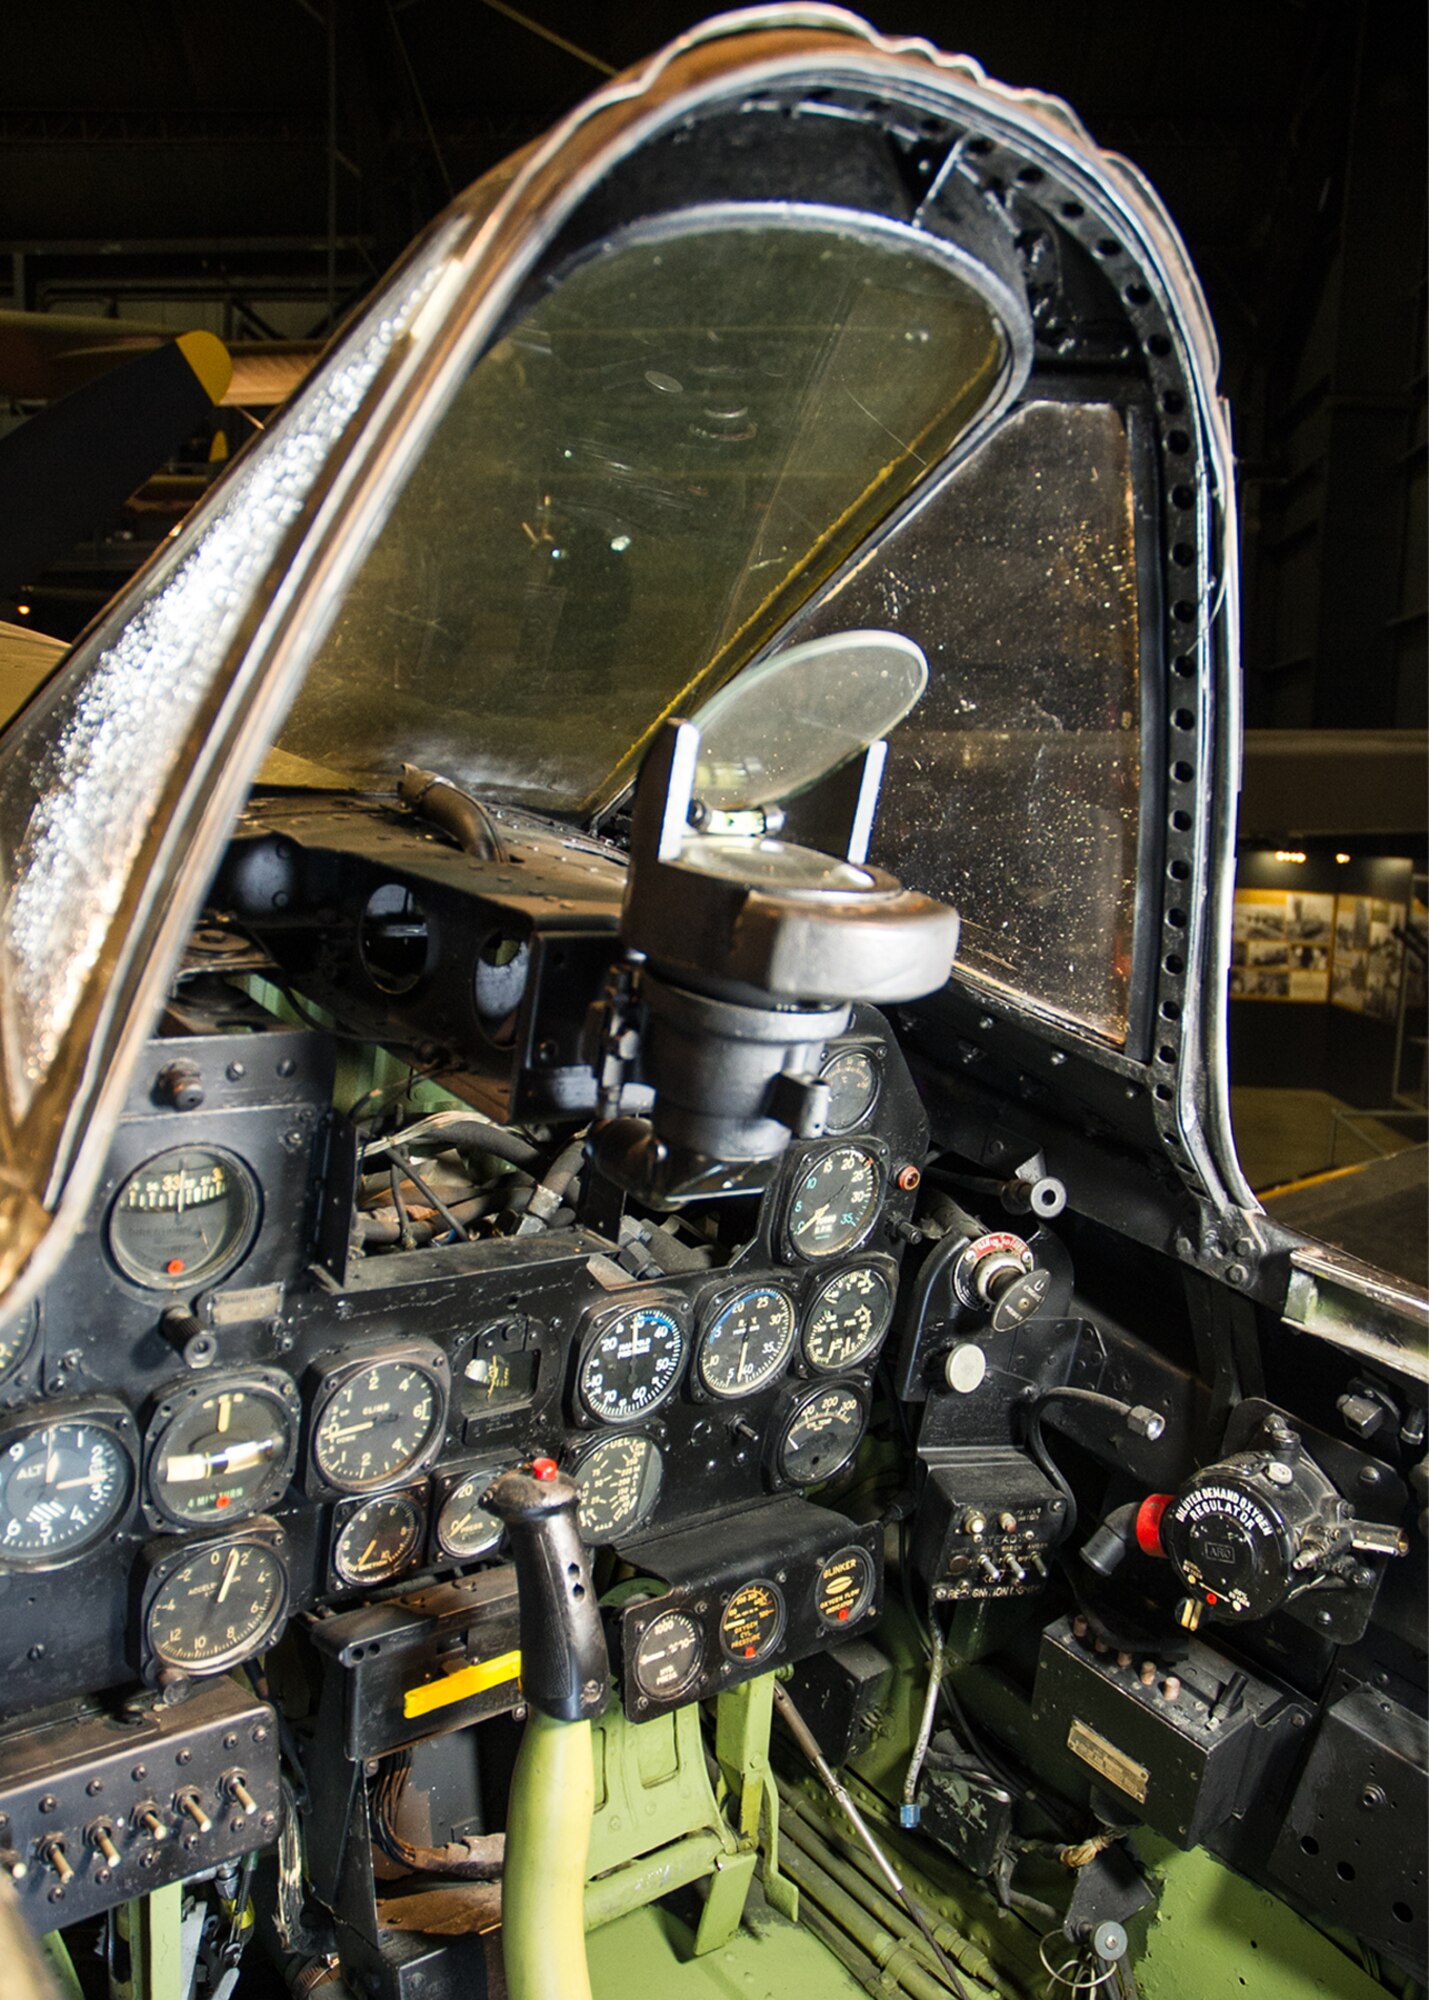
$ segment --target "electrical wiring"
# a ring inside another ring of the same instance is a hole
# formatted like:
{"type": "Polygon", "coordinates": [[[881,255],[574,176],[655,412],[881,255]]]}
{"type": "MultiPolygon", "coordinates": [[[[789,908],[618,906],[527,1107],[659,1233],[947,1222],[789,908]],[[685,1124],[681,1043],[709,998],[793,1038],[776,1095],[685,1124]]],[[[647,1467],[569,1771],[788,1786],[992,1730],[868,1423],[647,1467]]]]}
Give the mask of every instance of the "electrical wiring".
{"type": "Polygon", "coordinates": [[[413,1871],[440,1874],[467,1881],[493,1881],[501,1879],[504,1861],[505,1834],[474,1836],[436,1848],[410,1842],[397,1832],[397,1816],[410,1772],[411,1752],[400,1752],[384,1760],[373,1790],[373,1829],[378,1847],[392,1861],[413,1871]]]}

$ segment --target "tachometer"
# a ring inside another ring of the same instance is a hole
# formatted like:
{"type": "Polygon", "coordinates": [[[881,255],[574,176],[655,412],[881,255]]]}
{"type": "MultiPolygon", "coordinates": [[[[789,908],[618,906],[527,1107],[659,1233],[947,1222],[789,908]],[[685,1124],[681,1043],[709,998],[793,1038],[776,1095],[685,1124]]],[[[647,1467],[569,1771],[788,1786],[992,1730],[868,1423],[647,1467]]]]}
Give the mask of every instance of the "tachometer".
{"type": "Polygon", "coordinates": [[[811,1367],[821,1372],[835,1372],[860,1365],[876,1351],[890,1323],[894,1300],[892,1284],[883,1271],[871,1265],[836,1272],[823,1279],[812,1294],[806,1309],[803,1336],[803,1355],[811,1367]]]}
{"type": "Polygon", "coordinates": [[[203,1545],[159,1562],[151,1579],[144,1612],[144,1642],[155,1663],[193,1675],[221,1672],[262,1650],[276,1635],[286,1616],[289,1594],[287,1570],[278,1546],[268,1537],[253,1536],[203,1545]]]}
{"type": "Polygon", "coordinates": [[[795,1310],[789,1294],[776,1285],[745,1288],[719,1305],[699,1344],[696,1361],[700,1383],[712,1395],[726,1399],[751,1395],[768,1384],[784,1367],[794,1346],[795,1310]]]}
{"type": "Polygon", "coordinates": [[[867,1420],[867,1404],[861,1387],[840,1381],[803,1392],[790,1406],[773,1445],[773,1467],[779,1482],[805,1487],[827,1479],[846,1464],[861,1443],[867,1420]]]}
{"type": "Polygon", "coordinates": [[[253,1174],[235,1155],[215,1148],[185,1146],[163,1152],[127,1176],[109,1211],[107,1243],[118,1269],[139,1285],[158,1290],[190,1290],[214,1280],[238,1264],[252,1246],[260,1218],[260,1194],[253,1174]]]}
{"type": "Polygon", "coordinates": [[[658,1446],[651,1439],[637,1432],[602,1438],[577,1459],[571,1473],[579,1495],[579,1523],[584,1540],[593,1545],[606,1544],[631,1533],[649,1517],[658,1502],[663,1479],[663,1462],[658,1446]]]}
{"type": "Polygon", "coordinates": [[[125,1513],[135,1488],[135,1460],[123,1431],[132,1432],[132,1419],[117,1414],[105,1417],[82,1415],[32,1423],[0,1434],[0,1558],[39,1567],[67,1562],[106,1537],[125,1513]]]}
{"type": "Polygon", "coordinates": [[[883,1193],[883,1172],[877,1157],[863,1146],[843,1144],[805,1161],[793,1190],[786,1216],[786,1236],[789,1249],[804,1260],[821,1260],[852,1248],[865,1238],[878,1215],[883,1193]]]}
{"type": "Polygon", "coordinates": [[[621,1423],[648,1415],[668,1398],[676,1387],[685,1353],[685,1333],[673,1310],[665,1306],[647,1305],[628,1308],[602,1320],[589,1340],[579,1366],[580,1398],[590,1415],[604,1422],[621,1423]]]}
{"type": "Polygon", "coordinates": [[[426,1516],[421,1498],[413,1492],[400,1491],[338,1508],[330,1564],[335,1581],[348,1587],[368,1587],[391,1580],[410,1566],[421,1548],[426,1516]]]}
{"type": "Polygon", "coordinates": [[[334,1492],[358,1492],[388,1485],[424,1467],[439,1451],[444,1431],[447,1395],[445,1359],[431,1343],[413,1343],[396,1355],[332,1363],[323,1371],[313,1404],[311,1459],[315,1478],[334,1492]]]}
{"type": "Polygon", "coordinates": [[[291,1380],[275,1373],[210,1380],[172,1392],[157,1408],[148,1450],[148,1487],[151,1506],[168,1520],[184,1524],[217,1524],[264,1511],[280,1498],[291,1477],[297,1450],[299,1399],[291,1380]]]}

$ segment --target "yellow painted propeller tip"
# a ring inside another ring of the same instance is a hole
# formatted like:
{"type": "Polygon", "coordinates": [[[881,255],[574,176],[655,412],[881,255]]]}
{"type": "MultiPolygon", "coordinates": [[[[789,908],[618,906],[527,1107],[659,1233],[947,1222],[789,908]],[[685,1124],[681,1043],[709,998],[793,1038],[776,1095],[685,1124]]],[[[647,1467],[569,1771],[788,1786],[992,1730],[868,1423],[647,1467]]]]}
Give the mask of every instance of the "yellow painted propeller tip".
{"type": "Polygon", "coordinates": [[[232,359],[223,342],[214,334],[200,329],[177,336],[176,344],[214,406],[219,405],[231,382],[233,371],[232,359]]]}

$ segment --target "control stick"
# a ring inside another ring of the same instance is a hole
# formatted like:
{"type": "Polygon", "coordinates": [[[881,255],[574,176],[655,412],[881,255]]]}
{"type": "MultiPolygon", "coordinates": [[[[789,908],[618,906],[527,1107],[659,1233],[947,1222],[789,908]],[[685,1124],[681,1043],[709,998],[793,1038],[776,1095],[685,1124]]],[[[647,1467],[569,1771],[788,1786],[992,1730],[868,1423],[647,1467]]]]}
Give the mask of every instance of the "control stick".
{"type": "Polygon", "coordinates": [[[608,1657],[586,1550],[579,1533],[577,1489],[549,1460],[537,1460],[529,1470],[503,1472],[485,1494],[483,1503],[506,1527],[516,1573],[520,1611],[521,1682],[528,1713],[511,1785],[503,1884],[502,1937],[505,1977],[511,2000],[591,2000],[585,1945],[584,1900],[594,1793],[591,1719],[605,1708],[609,1690],[608,1657]]]}

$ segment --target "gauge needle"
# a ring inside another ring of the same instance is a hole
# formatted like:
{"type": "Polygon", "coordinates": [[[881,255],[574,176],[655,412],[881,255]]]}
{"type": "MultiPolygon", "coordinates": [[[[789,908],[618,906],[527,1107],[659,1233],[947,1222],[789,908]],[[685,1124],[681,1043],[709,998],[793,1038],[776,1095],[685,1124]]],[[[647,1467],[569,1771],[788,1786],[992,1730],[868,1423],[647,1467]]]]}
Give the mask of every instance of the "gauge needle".
{"type": "Polygon", "coordinates": [[[378,1545],[378,1537],[373,1537],[363,1552],[358,1563],[359,1568],[366,1566],[370,1557],[378,1545]]]}
{"type": "Polygon", "coordinates": [[[375,1427],[377,1419],[370,1419],[343,1429],[337,1429],[327,1432],[327,1437],[332,1440],[344,1440],[355,1436],[365,1431],[375,1427]]]}
{"type": "Polygon", "coordinates": [[[61,1482],[56,1483],[54,1490],[60,1492],[93,1486],[96,1482],[94,1475],[85,1475],[85,1476],[61,1482]]]}
{"type": "Polygon", "coordinates": [[[831,1204],[824,1203],[809,1215],[802,1226],[806,1229],[814,1227],[821,1223],[829,1215],[831,1204]]]}
{"type": "Polygon", "coordinates": [[[223,1603],[236,1575],[240,1559],[240,1551],[236,1548],[231,1551],[215,1601],[219,1606],[223,1603]]]}

